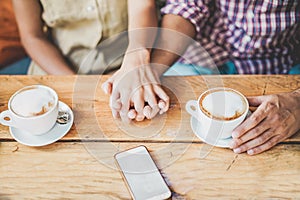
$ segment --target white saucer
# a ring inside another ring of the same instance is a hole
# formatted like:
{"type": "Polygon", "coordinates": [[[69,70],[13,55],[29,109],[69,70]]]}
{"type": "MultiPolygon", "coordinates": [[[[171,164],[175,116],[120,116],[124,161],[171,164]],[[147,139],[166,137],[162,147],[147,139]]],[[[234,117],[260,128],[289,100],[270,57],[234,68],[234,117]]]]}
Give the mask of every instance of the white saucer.
{"type": "Polygon", "coordinates": [[[210,137],[205,137],[204,133],[201,130],[200,132],[200,127],[201,125],[196,118],[192,117],[191,116],[190,124],[191,122],[191,127],[196,136],[201,140],[206,143],[214,146],[226,148],[229,148],[229,145],[232,140],[232,137],[225,139],[218,139],[210,137]]]}
{"type": "Polygon", "coordinates": [[[71,128],[74,120],[74,116],[72,111],[69,107],[69,106],[64,103],[60,101],[59,102],[59,111],[65,111],[69,113],[70,115],[70,119],[68,123],[66,124],[60,124],[56,123],[52,129],[46,133],[45,134],[36,136],[29,133],[13,127],[10,127],[9,130],[13,138],[18,142],[24,145],[31,146],[42,146],[50,144],[55,142],[65,136],[71,128]]]}

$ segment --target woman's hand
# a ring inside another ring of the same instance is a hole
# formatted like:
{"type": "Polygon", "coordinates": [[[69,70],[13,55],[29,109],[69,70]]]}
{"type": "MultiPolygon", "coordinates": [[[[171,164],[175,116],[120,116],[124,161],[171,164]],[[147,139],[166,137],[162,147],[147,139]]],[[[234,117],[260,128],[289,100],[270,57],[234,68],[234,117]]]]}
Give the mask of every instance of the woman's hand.
{"type": "Polygon", "coordinates": [[[253,97],[248,98],[249,104],[251,106],[259,107],[254,113],[232,132],[232,136],[234,140],[231,146],[235,153],[241,153],[246,151],[250,155],[258,154],[267,150],[291,136],[300,129],[300,88],[294,92],[263,96],[253,97]]]}
{"type": "Polygon", "coordinates": [[[112,110],[112,115],[116,118],[120,116],[123,121],[129,121],[131,118],[141,122],[145,117],[150,119],[157,115],[161,110],[161,113],[166,112],[169,107],[169,98],[162,88],[160,86],[159,75],[152,70],[150,64],[150,51],[146,49],[139,49],[133,52],[127,52],[124,59],[122,66],[117,72],[102,85],[102,89],[108,94],[111,94],[110,101],[110,106],[112,110]],[[157,98],[161,100],[157,103],[157,98]],[[145,105],[146,101],[148,105],[145,105]],[[129,109],[133,107],[135,109],[129,109]]]}

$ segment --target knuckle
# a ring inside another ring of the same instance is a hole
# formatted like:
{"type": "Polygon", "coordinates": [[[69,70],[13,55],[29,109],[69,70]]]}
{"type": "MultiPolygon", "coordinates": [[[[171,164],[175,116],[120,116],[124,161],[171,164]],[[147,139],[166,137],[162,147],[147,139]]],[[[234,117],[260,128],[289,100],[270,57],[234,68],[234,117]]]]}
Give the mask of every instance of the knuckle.
{"type": "MultiPolygon", "coordinates": [[[[235,139],[236,137],[238,141],[239,139],[239,142],[243,142],[244,140],[240,138],[243,134],[244,132],[245,134],[246,130],[245,128],[242,128],[237,131],[239,132],[236,132],[235,139]]],[[[245,136],[247,135],[243,136],[243,137],[247,137],[245,136]]]]}
{"type": "Polygon", "coordinates": [[[267,142],[266,143],[267,148],[265,149],[268,149],[276,145],[276,142],[274,140],[270,140],[267,142]]]}
{"type": "Polygon", "coordinates": [[[238,139],[235,139],[237,144],[240,145],[244,143],[244,139],[240,138],[236,138],[238,139]]]}
{"type": "Polygon", "coordinates": [[[273,121],[277,122],[282,120],[282,119],[281,115],[277,112],[272,116],[273,120],[273,121]]]}
{"type": "Polygon", "coordinates": [[[262,152],[263,150],[264,149],[260,146],[258,147],[257,147],[253,149],[252,148],[253,154],[258,154],[262,152]]]}
{"type": "Polygon", "coordinates": [[[255,123],[258,123],[259,121],[259,116],[254,114],[250,116],[252,121],[255,123]]]}
{"type": "Polygon", "coordinates": [[[289,119],[291,122],[293,120],[293,116],[291,111],[289,110],[285,110],[281,112],[280,113],[281,119],[284,121],[289,119]]]}
{"type": "Polygon", "coordinates": [[[266,104],[266,108],[265,112],[271,112],[278,109],[278,104],[277,103],[272,101],[268,101],[266,104]]]}
{"type": "Polygon", "coordinates": [[[115,91],[119,91],[120,87],[121,89],[119,82],[118,82],[114,84],[113,85],[113,90],[115,91]]]}
{"type": "MultiPolygon", "coordinates": [[[[286,131],[287,127],[286,126],[282,124],[282,125],[276,128],[276,133],[279,134],[287,132],[287,129],[286,131]]],[[[275,136],[275,133],[274,134],[275,136]]]]}
{"type": "Polygon", "coordinates": [[[274,131],[271,129],[269,129],[268,132],[267,132],[264,134],[265,140],[266,141],[274,135],[274,131]]]}
{"type": "Polygon", "coordinates": [[[245,151],[249,148],[247,143],[239,147],[242,153],[243,152],[245,151]]]}
{"type": "Polygon", "coordinates": [[[271,105],[273,104],[269,101],[268,103],[267,101],[264,112],[266,112],[266,113],[271,111],[273,106],[271,105]]]}
{"type": "Polygon", "coordinates": [[[262,136],[257,138],[257,143],[260,144],[264,143],[266,139],[266,136],[262,135],[262,136]]]}
{"type": "Polygon", "coordinates": [[[170,101],[170,97],[166,95],[164,99],[165,102],[169,102],[170,101]]]}
{"type": "Polygon", "coordinates": [[[144,88],[145,87],[139,87],[138,90],[141,94],[142,93],[145,91],[144,88]]]}
{"type": "Polygon", "coordinates": [[[273,109],[273,103],[269,101],[267,102],[265,108],[266,106],[265,112],[268,112],[273,109]]]}
{"type": "Polygon", "coordinates": [[[261,133],[261,128],[259,127],[255,128],[252,130],[252,136],[255,137],[259,136],[261,133]]]}
{"type": "Polygon", "coordinates": [[[275,94],[273,95],[271,95],[272,100],[274,103],[274,104],[278,105],[280,100],[280,96],[275,94]]]}
{"type": "Polygon", "coordinates": [[[113,90],[111,95],[110,99],[117,99],[119,92],[117,90],[113,90]]]}

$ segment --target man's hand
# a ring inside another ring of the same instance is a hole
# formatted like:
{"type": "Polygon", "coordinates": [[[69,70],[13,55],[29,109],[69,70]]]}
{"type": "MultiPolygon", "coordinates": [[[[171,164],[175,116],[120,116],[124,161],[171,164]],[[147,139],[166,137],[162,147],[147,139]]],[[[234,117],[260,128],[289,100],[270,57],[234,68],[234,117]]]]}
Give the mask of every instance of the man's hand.
{"type": "Polygon", "coordinates": [[[241,153],[246,151],[250,155],[258,154],[267,150],[296,133],[300,128],[300,88],[294,92],[263,96],[253,97],[248,98],[249,104],[251,106],[258,107],[256,111],[232,132],[233,141],[231,147],[235,153],[241,153]]]}
{"type": "Polygon", "coordinates": [[[150,52],[145,49],[140,49],[136,51],[126,54],[121,68],[110,78],[102,85],[102,88],[106,93],[111,94],[110,101],[110,106],[112,110],[112,115],[116,118],[120,116],[123,121],[129,121],[131,118],[141,122],[146,117],[150,119],[157,115],[156,114],[160,112],[162,113],[167,111],[169,107],[169,98],[160,86],[160,83],[158,75],[152,71],[150,64],[150,52]],[[161,100],[157,103],[157,96],[161,100]],[[149,104],[145,106],[145,101],[149,104]],[[133,105],[134,109],[130,109],[133,105]]]}

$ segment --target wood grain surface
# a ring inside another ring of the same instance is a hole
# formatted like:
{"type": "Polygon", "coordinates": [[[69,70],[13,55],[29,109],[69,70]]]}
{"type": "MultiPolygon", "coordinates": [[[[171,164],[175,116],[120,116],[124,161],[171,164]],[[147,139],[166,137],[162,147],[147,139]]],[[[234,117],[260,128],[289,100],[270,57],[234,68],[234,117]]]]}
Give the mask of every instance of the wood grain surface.
{"type": "MultiPolygon", "coordinates": [[[[25,86],[35,84],[43,84],[51,87],[57,91],[60,100],[66,103],[73,109],[75,116],[75,123],[71,130],[63,140],[108,140],[113,141],[126,140],[141,141],[145,140],[158,141],[185,141],[198,140],[194,135],[190,127],[190,116],[185,110],[185,105],[188,100],[195,99],[204,91],[210,87],[221,86],[230,87],[241,92],[246,96],[264,95],[282,92],[288,92],[300,88],[300,76],[279,76],[260,76],[262,75],[248,76],[213,76],[169,77],[164,79],[162,83],[164,87],[166,87],[171,99],[171,104],[170,109],[165,115],[159,116],[153,119],[127,125],[118,120],[113,119],[109,106],[109,96],[104,94],[100,87],[102,82],[107,79],[107,76],[69,76],[65,77],[53,76],[12,76],[0,76],[0,88],[3,88],[0,95],[0,111],[6,110],[8,101],[11,95],[19,89],[25,86]]],[[[0,125],[0,130],[1,138],[6,139],[12,139],[8,131],[8,128],[0,125]]],[[[300,141],[300,135],[297,134],[289,140],[296,141],[300,141]]]]}
{"type": "MultiPolygon", "coordinates": [[[[204,144],[190,144],[186,150],[181,152],[181,156],[166,165],[163,161],[169,161],[172,155],[166,153],[155,156],[159,149],[167,148],[169,145],[165,143],[112,143],[122,149],[143,144],[149,148],[154,159],[173,192],[173,197],[184,199],[200,199],[207,198],[214,199],[218,198],[227,199],[298,199],[300,195],[299,187],[300,183],[300,145],[279,145],[267,152],[256,156],[236,155],[227,149],[213,148],[205,158],[200,156],[204,144]]],[[[1,142],[0,147],[0,170],[1,174],[0,189],[0,199],[131,199],[119,172],[114,165],[110,165],[86,152],[85,143],[57,143],[39,148],[31,148],[12,142],[1,142]]],[[[173,144],[173,148],[180,149],[182,144],[173,144]]],[[[105,152],[107,156],[113,157],[113,152],[105,152]]]]}
{"type": "Polygon", "coordinates": [[[161,82],[171,97],[171,106],[167,114],[160,116],[153,120],[125,125],[119,121],[112,118],[108,104],[110,98],[103,93],[100,87],[102,82],[106,80],[109,76],[0,76],[0,112],[6,110],[9,97],[17,90],[27,85],[38,84],[48,85],[57,91],[60,100],[66,103],[73,109],[75,116],[75,122],[71,130],[65,137],[53,144],[42,147],[28,147],[16,142],[10,135],[7,127],[0,125],[0,199],[127,199],[131,198],[123,180],[114,163],[113,156],[116,152],[139,145],[145,145],[150,150],[151,154],[173,192],[173,199],[300,199],[300,137],[299,133],[264,153],[254,156],[243,154],[236,155],[230,149],[213,147],[204,143],[195,136],[190,127],[190,116],[185,110],[184,106],[188,100],[195,99],[207,88],[218,86],[232,87],[247,96],[264,95],[291,91],[300,87],[300,76],[288,76],[284,75],[270,76],[256,75],[252,76],[240,75],[236,76],[168,77],[161,82]]]}

